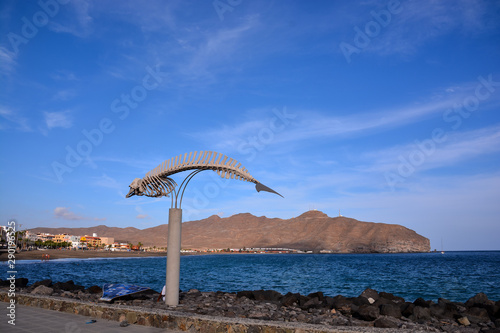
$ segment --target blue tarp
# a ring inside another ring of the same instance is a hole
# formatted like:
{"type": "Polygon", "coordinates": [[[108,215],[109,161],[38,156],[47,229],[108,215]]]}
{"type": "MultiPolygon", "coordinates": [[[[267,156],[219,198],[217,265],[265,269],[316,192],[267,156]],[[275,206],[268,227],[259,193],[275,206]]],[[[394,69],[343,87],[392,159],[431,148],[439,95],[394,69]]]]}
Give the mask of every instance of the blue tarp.
{"type": "Polygon", "coordinates": [[[105,284],[103,287],[103,296],[99,300],[106,301],[110,301],[118,297],[132,294],[136,293],[150,289],[151,288],[128,284],[105,284]]]}

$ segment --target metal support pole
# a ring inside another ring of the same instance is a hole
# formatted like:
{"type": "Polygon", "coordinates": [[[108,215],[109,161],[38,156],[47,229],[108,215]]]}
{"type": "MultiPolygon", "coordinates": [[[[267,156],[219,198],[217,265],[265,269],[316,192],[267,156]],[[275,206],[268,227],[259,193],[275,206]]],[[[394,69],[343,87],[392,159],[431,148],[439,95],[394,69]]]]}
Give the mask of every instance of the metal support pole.
{"type": "Polygon", "coordinates": [[[182,217],[182,209],[178,208],[170,208],[169,211],[168,234],[167,253],[166,282],[165,303],[170,306],[177,306],[179,303],[179,290],[180,268],[181,233],[182,217]]]}

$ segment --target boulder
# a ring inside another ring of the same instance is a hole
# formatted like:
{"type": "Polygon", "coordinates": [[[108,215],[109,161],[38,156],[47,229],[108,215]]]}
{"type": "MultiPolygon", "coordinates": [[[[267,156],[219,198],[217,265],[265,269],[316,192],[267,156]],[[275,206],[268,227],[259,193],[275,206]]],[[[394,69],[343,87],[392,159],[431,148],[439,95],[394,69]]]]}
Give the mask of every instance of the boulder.
{"type": "Polygon", "coordinates": [[[289,307],[293,306],[295,304],[293,303],[298,304],[299,302],[299,298],[300,294],[296,293],[292,293],[290,292],[285,295],[282,298],[280,302],[282,306],[289,307]]]}
{"type": "Polygon", "coordinates": [[[255,299],[254,296],[253,291],[238,291],[237,294],[237,298],[245,297],[249,299],[255,299]]]}
{"type": "Polygon", "coordinates": [[[341,295],[336,296],[331,299],[332,304],[332,308],[336,309],[337,310],[344,315],[350,315],[353,309],[355,308],[359,308],[353,304],[351,300],[341,295]]]}
{"type": "Polygon", "coordinates": [[[57,282],[52,285],[52,288],[57,291],[73,291],[71,292],[78,291],[84,291],[85,289],[85,287],[83,286],[75,285],[73,281],[71,279],[70,281],[64,282],[57,282]]]}
{"type": "Polygon", "coordinates": [[[27,278],[16,278],[15,280],[15,284],[16,288],[24,288],[28,285],[28,281],[29,282],[27,278]]]}
{"type": "Polygon", "coordinates": [[[312,308],[321,308],[323,305],[321,301],[320,301],[318,297],[314,297],[310,299],[300,307],[304,310],[308,310],[312,308]]]}
{"type": "Polygon", "coordinates": [[[359,306],[359,308],[353,314],[353,316],[362,320],[368,321],[372,321],[377,319],[380,315],[380,311],[378,307],[371,305],[365,305],[367,304],[359,306]]]}
{"type": "Polygon", "coordinates": [[[51,296],[54,291],[54,289],[49,287],[43,286],[45,285],[41,285],[37,287],[32,291],[31,290],[31,294],[38,295],[42,295],[51,296]]]}
{"type": "Polygon", "coordinates": [[[53,283],[51,279],[46,279],[44,280],[38,281],[34,283],[33,283],[32,287],[36,288],[37,287],[41,285],[43,285],[47,287],[51,287],[53,283]]]}
{"type": "Polygon", "coordinates": [[[486,294],[482,293],[477,294],[466,301],[465,306],[470,307],[479,307],[484,308],[488,305],[494,305],[494,302],[489,300],[486,294]]]}
{"type": "Polygon", "coordinates": [[[413,314],[413,311],[415,307],[414,303],[406,302],[400,306],[403,317],[404,316],[408,318],[413,314]]]}
{"type": "Polygon", "coordinates": [[[461,317],[457,319],[457,322],[462,325],[466,326],[470,326],[471,324],[467,317],[461,317]]]}
{"type": "Polygon", "coordinates": [[[99,287],[99,286],[93,285],[95,286],[92,286],[86,289],[85,292],[92,294],[97,294],[102,293],[102,288],[99,287]]]}
{"type": "Polygon", "coordinates": [[[435,304],[431,301],[427,301],[420,297],[419,297],[412,303],[416,306],[425,307],[430,307],[431,304],[435,304]]]}
{"type": "Polygon", "coordinates": [[[320,302],[323,302],[325,299],[324,294],[321,292],[314,292],[316,293],[312,293],[308,295],[307,296],[307,297],[312,298],[313,298],[317,297],[320,302]]]}
{"type": "Polygon", "coordinates": [[[400,304],[405,303],[405,302],[404,298],[398,296],[392,295],[394,294],[384,292],[380,292],[379,295],[380,298],[392,301],[395,303],[400,304]]]}
{"type": "Polygon", "coordinates": [[[363,296],[357,296],[359,297],[351,298],[349,299],[353,302],[352,303],[358,306],[367,305],[369,305],[374,304],[369,301],[369,298],[367,298],[363,296]]]}
{"type": "Polygon", "coordinates": [[[399,324],[395,319],[388,317],[384,316],[379,318],[374,321],[374,327],[381,328],[399,328],[399,324]]]}
{"type": "MultiPolygon", "coordinates": [[[[377,291],[373,290],[374,289],[366,288],[360,295],[360,296],[366,298],[367,300],[370,298],[371,298],[375,301],[379,299],[379,295],[377,291]]],[[[375,302],[370,302],[368,303],[372,304],[375,302]]]]}
{"type": "Polygon", "coordinates": [[[254,299],[258,301],[262,301],[279,302],[283,296],[282,294],[276,291],[272,290],[255,290],[257,291],[253,291],[254,299]]]}
{"type": "Polygon", "coordinates": [[[491,321],[488,312],[485,308],[476,307],[472,307],[467,310],[466,315],[467,313],[467,317],[471,323],[487,323],[491,321]]]}
{"type": "Polygon", "coordinates": [[[416,322],[420,322],[429,320],[431,317],[430,313],[430,309],[428,307],[416,306],[415,306],[413,310],[413,314],[409,317],[410,319],[416,322]]]}
{"type": "Polygon", "coordinates": [[[401,310],[399,306],[394,304],[383,304],[379,307],[380,311],[380,314],[383,315],[392,317],[397,318],[401,318],[402,314],[401,310]]]}

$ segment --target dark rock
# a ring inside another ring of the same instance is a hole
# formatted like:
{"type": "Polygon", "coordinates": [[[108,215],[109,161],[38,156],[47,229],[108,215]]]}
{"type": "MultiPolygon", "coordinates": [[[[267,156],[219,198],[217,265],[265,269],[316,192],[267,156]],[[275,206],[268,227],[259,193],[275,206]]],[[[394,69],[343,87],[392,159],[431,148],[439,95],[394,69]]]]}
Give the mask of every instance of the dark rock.
{"type": "Polygon", "coordinates": [[[358,307],[353,304],[351,300],[341,295],[340,295],[333,297],[332,302],[333,300],[333,304],[332,308],[336,309],[341,313],[344,315],[349,315],[351,314],[353,309],[357,309],[358,307]]]}
{"type": "Polygon", "coordinates": [[[43,285],[47,287],[51,287],[53,283],[51,279],[46,279],[44,280],[38,281],[34,283],[33,283],[32,287],[36,288],[37,287],[40,285],[43,285]]]}
{"type": "Polygon", "coordinates": [[[384,292],[380,292],[379,295],[380,298],[392,301],[399,304],[405,303],[405,302],[404,298],[398,296],[392,295],[394,294],[384,292]]]}
{"type": "Polygon", "coordinates": [[[394,304],[382,304],[379,309],[380,309],[380,314],[383,315],[392,317],[397,318],[401,318],[402,314],[401,310],[399,306],[394,304]]]}
{"type": "MultiPolygon", "coordinates": [[[[371,298],[375,301],[379,299],[379,295],[377,291],[373,290],[374,289],[367,288],[359,295],[367,299],[371,298]]],[[[371,305],[374,302],[370,302],[371,305]]]]}
{"type": "Polygon", "coordinates": [[[67,282],[57,282],[52,285],[53,289],[57,291],[84,291],[86,287],[82,286],[76,285],[71,280],[67,282]]]}
{"type": "Polygon", "coordinates": [[[357,296],[359,297],[351,298],[349,299],[353,302],[352,303],[358,306],[367,305],[371,305],[370,301],[366,297],[362,296],[357,296]]]}
{"type": "Polygon", "coordinates": [[[391,318],[387,317],[381,317],[374,321],[374,327],[381,328],[397,328],[399,327],[398,322],[391,318]]]}
{"type": "MultiPolygon", "coordinates": [[[[434,304],[429,307],[431,316],[439,319],[446,318],[445,313],[445,305],[443,304],[434,304]]],[[[448,318],[450,318],[449,316],[448,318]]],[[[452,316],[451,318],[453,318],[452,316]]]]}
{"type": "Polygon", "coordinates": [[[87,293],[96,294],[102,293],[102,288],[101,288],[98,286],[95,285],[90,287],[85,290],[87,293]]]}
{"type": "Polygon", "coordinates": [[[28,285],[28,281],[29,282],[27,278],[16,278],[15,280],[15,284],[16,288],[24,288],[28,285]]]}
{"type": "Polygon", "coordinates": [[[237,298],[245,297],[252,300],[255,299],[253,292],[254,291],[241,291],[237,292],[237,298]]]}
{"type": "Polygon", "coordinates": [[[379,317],[380,313],[379,308],[375,306],[371,305],[365,305],[367,304],[359,306],[359,308],[353,314],[353,316],[362,320],[368,321],[372,321],[377,319],[379,317]]]}
{"type": "Polygon", "coordinates": [[[389,300],[381,297],[372,304],[378,307],[379,307],[384,304],[386,304],[397,305],[399,308],[399,304],[396,303],[391,300],[389,300]]]}
{"type": "Polygon", "coordinates": [[[276,291],[272,290],[255,290],[257,291],[253,291],[254,299],[258,301],[262,301],[279,302],[283,296],[282,294],[276,291]]]}
{"type": "Polygon", "coordinates": [[[416,306],[425,307],[430,307],[431,303],[432,304],[434,303],[431,301],[427,301],[422,298],[418,298],[412,303],[416,306]]]}
{"type": "Polygon", "coordinates": [[[289,307],[293,306],[295,304],[293,303],[298,304],[299,302],[299,298],[300,294],[296,293],[290,293],[290,292],[285,295],[282,298],[280,302],[282,306],[289,307]]]}
{"type": "Polygon", "coordinates": [[[322,306],[322,302],[317,298],[319,297],[315,297],[310,299],[303,305],[300,307],[304,310],[308,310],[314,308],[321,308],[322,306]]]}
{"type": "Polygon", "coordinates": [[[405,302],[405,303],[401,305],[401,311],[403,315],[404,316],[408,318],[409,317],[413,314],[413,310],[414,310],[415,306],[414,304],[409,302],[405,302]]]}
{"type": "Polygon", "coordinates": [[[416,306],[415,306],[413,310],[413,313],[409,318],[414,321],[419,322],[429,320],[431,317],[430,313],[430,309],[428,307],[416,306]]]}
{"type": "Polygon", "coordinates": [[[332,297],[326,296],[323,302],[323,304],[324,304],[326,308],[331,309],[333,308],[334,304],[334,298],[332,297]]]}
{"type": "Polygon", "coordinates": [[[307,297],[312,298],[313,298],[317,297],[320,302],[323,302],[325,299],[324,294],[321,292],[314,292],[316,293],[312,293],[308,295],[307,296],[307,297]]]}
{"type": "Polygon", "coordinates": [[[488,312],[485,308],[476,307],[472,307],[466,311],[467,315],[467,316],[470,322],[475,324],[480,323],[486,323],[491,321],[488,312]]]}
{"type": "Polygon", "coordinates": [[[487,305],[492,305],[495,303],[494,302],[489,300],[486,294],[482,293],[477,294],[466,301],[465,306],[470,307],[479,307],[483,308],[487,305]]]}

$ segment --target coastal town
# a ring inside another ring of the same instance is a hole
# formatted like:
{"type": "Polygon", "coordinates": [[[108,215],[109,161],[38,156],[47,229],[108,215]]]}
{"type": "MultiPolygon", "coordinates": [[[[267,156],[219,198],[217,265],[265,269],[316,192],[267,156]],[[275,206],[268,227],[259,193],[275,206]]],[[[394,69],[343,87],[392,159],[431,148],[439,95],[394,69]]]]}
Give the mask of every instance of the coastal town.
{"type": "MultiPolygon", "coordinates": [[[[77,250],[96,250],[117,252],[118,251],[164,252],[167,250],[167,247],[145,246],[140,242],[136,244],[126,241],[116,241],[114,237],[109,237],[99,236],[94,232],[92,236],[86,235],[72,235],[64,233],[60,234],[40,233],[34,233],[27,230],[16,232],[16,248],[20,251],[25,251],[54,249],[77,250]]],[[[245,248],[231,248],[226,248],[181,249],[181,253],[186,254],[211,253],[312,253],[312,251],[305,251],[288,248],[277,248],[269,247],[263,248],[257,247],[245,248]]],[[[8,229],[6,226],[0,226],[0,247],[5,246],[8,229]]]]}

